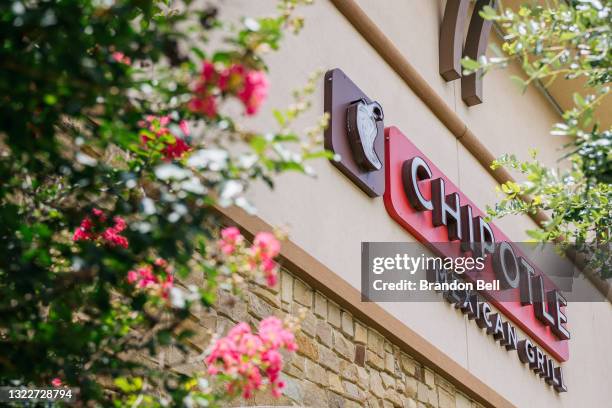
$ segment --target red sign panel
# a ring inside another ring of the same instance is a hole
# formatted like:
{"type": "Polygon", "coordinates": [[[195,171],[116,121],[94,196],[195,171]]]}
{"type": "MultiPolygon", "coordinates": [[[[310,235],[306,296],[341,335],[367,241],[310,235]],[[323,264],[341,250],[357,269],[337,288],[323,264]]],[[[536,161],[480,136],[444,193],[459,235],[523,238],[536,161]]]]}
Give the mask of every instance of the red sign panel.
{"type": "MultiPolygon", "coordinates": [[[[456,193],[462,205],[471,205],[473,217],[485,217],[484,213],[467,197],[405,136],[395,127],[385,128],[385,186],[384,201],[387,211],[391,217],[416,238],[441,256],[456,257],[457,253],[440,253],[446,251],[450,251],[449,246],[437,246],[433,244],[449,242],[449,232],[446,225],[434,226],[433,211],[414,209],[405,191],[402,173],[402,168],[405,162],[416,157],[423,159],[431,172],[431,177],[419,182],[419,190],[425,200],[431,200],[431,181],[439,178],[443,180],[446,194],[456,193]]],[[[569,357],[568,340],[562,340],[554,334],[550,327],[544,324],[537,318],[534,305],[521,305],[520,292],[517,287],[504,295],[504,301],[497,300],[489,294],[483,293],[491,303],[554,357],[560,361],[567,361],[569,357]],[[506,301],[506,299],[513,299],[515,294],[515,301],[506,301]]],[[[509,238],[493,224],[489,224],[497,242],[510,242],[509,238]]],[[[544,276],[544,285],[547,290],[555,289],[551,281],[544,276]]],[[[493,271],[489,268],[482,278],[486,280],[494,279],[493,271]]],[[[541,271],[536,270],[536,274],[542,275],[541,271]]]]}

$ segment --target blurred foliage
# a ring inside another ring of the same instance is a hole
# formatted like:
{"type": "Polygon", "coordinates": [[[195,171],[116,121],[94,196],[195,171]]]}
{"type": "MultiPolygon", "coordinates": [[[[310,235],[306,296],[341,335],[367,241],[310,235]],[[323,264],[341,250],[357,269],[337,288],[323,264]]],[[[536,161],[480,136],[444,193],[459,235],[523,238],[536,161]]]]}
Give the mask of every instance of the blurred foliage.
{"type": "Polygon", "coordinates": [[[80,403],[103,406],[149,406],[197,404],[212,406],[225,396],[211,388],[204,378],[182,375],[175,368],[190,354],[189,341],[193,334],[184,324],[193,313],[204,313],[215,300],[219,278],[232,272],[207,259],[219,226],[212,205],[237,205],[253,210],[244,194],[252,182],[261,179],[272,186],[274,175],[288,170],[310,173],[306,160],[326,156],[319,140],[326,118],[302,133],[291,126],[307,106],[315,75],[287,110],[276,111],[277,130],[252,131],[239,124],[232,95],[220,92],[218,113],[205,117],[187,108],[204,59],[225,68],[237,63],[248,70],[266,71],[265,54],[278,49],[286,32],[298,33],[304,22],[294,10],[309,0],[279,0],[275,16],[246,17],[239,23],[223,20],[223,2],[218,6],[189,1],[119,0],[11,0],[0,3],[0,246],[0,384],[42,386],[57,378],[70,387],[78,387],[80,403]],[[160,257],[167,261],[178,280],[200,282],[196,288],[184,288],[185,298],[177,302],[134,289],[126,280],[127,273],[160,257]],[[101,209],[108,218],[120,217],[128,223],[122,234],[129,242],[128,249],[92,240],[73,241],[72,235],[94,208],[101,209]],[[149,115],[169,118],[168,130],[151,143],[144,143],[143,120],[149,115]],[[167,159],[162,153],[180,137],[189,147],[188,153],[167,159]],[[148,357],[157,359],[171,346],[174,358],[156,365],[148,357]],[[185,120],[191,131],[182,131],[185,120]]]}
{"type": "MultiPolygon", "coordinates": [[[[501,5],[496,9],[486,6],[481,13],[483,17],[498,24],[504,34],[502,50],[492,49],[498,56],[490,58],[484,56],[478,61],[463,59],[464,73],[479,71],[485,73],[491,69],[505,67],[514,60],[519,63],[527,78],[512,76],[513,80],[524,90],[536,80],[548,88],[554,81],[573,80],[584,84],[583,92],[573,94],[574,106],[563,113],[561,122],[554,125],[550,135],[569,140],[561,157],[559,169],[548,168],[536,160],[536,154],[532,153],[532,162],[519,162],[514,155],[506,155],[493,163],[493,167],[505,166],[523,173],[523,181],[518,183],[508,182],[500,187],[504,197],[489,213],[494,217],[520,213],[534,213],[541,209],[551,216],[551,220],[542,225],[543,229],[528,232],[537,241],[551,241],[562,237],[573,243],[590,248],[604,248],[609,244],[612,231],[612,128],[602,128],[597,118],[602,116],[609,119],[610,113],[603,111],[601,102],[609,96],[612,77],[612,2],[604,0],[580,0],[564,1],[552,0],[547,2],[523,5],[516,11],[501,5]]],[[[600,270],[604,278],[612,275],[609,267],[600,270]]]]}

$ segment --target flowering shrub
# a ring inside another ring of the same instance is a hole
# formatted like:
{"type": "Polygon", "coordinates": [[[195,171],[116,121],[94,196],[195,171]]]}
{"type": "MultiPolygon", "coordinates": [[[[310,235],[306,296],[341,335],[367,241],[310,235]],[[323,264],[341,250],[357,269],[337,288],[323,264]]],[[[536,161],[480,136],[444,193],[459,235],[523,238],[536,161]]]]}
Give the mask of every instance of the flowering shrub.
{"type": "Polygon", "coordinates": [[[226,389],[231,394],[242,393],[243,398],[250,398],[254,391],[265,388],[264,375],[274,396],[280,396],[285,383],[278,379],[283,366],[280,349],[285,349],[291,352],[298,350],[292,332],[284,327],[282,322],[277,317],[268,317],[259,323],[258,333],[252,333],[249,325],[244,322],[240,323],[230,330],[226,337],[218,339],[211,347],[205,360],[208,367],[208,373],[212,375],[222,375],[227,378],[226,389]]]}
{"type": "MultiPolygon", "coordinates": [[[[179,375],[178,367],[194,358],[193,335],[188,319],[209,314],[220,288],[236,289],[230,284],[260,279],[269,285],[277,284],[279,243],[274,234],[258,233],[250,245],[237,229],[225,229],[216,240],[219,218],[213,207],[234,205],[253,210],[245,194],[253,181],[264,181],[272,188],[276,175],[289,170],[309,174],[308,160],[329,156],[320,145],[325,116],[303,132],[294,130],[295,122],[307,109],[317,76],[312,76],[304,89],[295,91],[290,107],[272,112],[277,124],[259,131],[237,122],[245,117],[223,111],[226,102],[239,102],[248,116],[260,114],[269,89],[265,54],[279,49],[285,33],[299,31],[304,21],[295,15],[297,5],[310,0],[279,0],[273,14],[239,21],[223,21],[223,9],[204,6],[202,2],[171,2],[152,0],[112,2],[83,0],[59,2],[14,2],[0,5],[0,30],[3,34],[0,61],[0,206],[0,385],[40,386],[52,382],[78,387],[77,406],[220,406],[228,397],[227,391],[208,386],[205,377],[223,378],[226,367],[220,360],[211,361],[218,374],[195,373],[191,376],[179,375]],[[209,43],[220,34],[224,41],[209,43]]],[[[234,373],[232,394],[258,389],[265,382],[277,396],[282,387],[278,375],[283,363],[278,351],[295,348],[288,327],[266,319],[254,335],[243,328],[234,332],[234,342],[256,337],[257,348],[235,348],[245,358],[234,373]],[[238,372],[253,375],[249,381],[239,380],[238,372]]]]}
{"type": "Polygon", "coordinates": [[[559,123],[554,124],[550,132],[551,137],[563,137],[566,150],[561,155],[559,168],[544,165],[538,160],[536,151],[522,151],[532,157],[527,161],[518,160],[515,154],[504,154],[490,165],[495,170],[502,168],[519,174],[518,182],[508,181],[500,187],[501,200],[487,210],[490,217],[501,217],[513,214],[545,214],[551,219],[539,223],[538,228],[526,231],[531,238],[540,242],[563,242],[572,258],[585,260],[587,267],[604,279],[612,277],[612,267],[609,260],[609,245],[612,233],[612,129],[607,119],[610,110],[604,101],[609,100],[612,77],[610,43],[610,17],[612,13],[612,3],[608,1],[579,0],[566,2],[525,3],[519,7],[484,7],[480,15],[493,22],[504,32],[503,55],[494,49],[497,56],[490,58],[482,56],[478,61],[463,59],[464,73],[506,67],[511,62],[520,64],[523,74],[511,78],[524,92],[529,85],[556,86],[564,80],[575,81],[566,88],[580,90],[573,94],[573,105],[566,108],[559,123]]]}

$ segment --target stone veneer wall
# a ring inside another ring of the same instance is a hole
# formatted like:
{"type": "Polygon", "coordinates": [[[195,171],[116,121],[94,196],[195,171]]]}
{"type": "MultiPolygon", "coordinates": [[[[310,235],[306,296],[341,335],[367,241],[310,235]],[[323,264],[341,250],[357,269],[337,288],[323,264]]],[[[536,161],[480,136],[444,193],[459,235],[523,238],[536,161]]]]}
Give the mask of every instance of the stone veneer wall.
{"type": "MultiPolygon", "coordinates": [[[[266,316],[275,315],[281,318],[287,314],[302,315],[301,331],[296,334],[299,351],[286,357],[283,376],[286,385],[282,398],[273,398],[268,391],[260,393],[248,400],[237,399],[230,406],[247,406],[294,405],[310,407],[427,408],[481,408],[482,406],[456,390],[454,386],[432,370],[422,365],[378,333],[355,319],[338,305],[317,292],[284,270],[277,288],[271,289],[251,284],[248,292],[241,297],[235,297],[225,292],[220,292],[216,310],[203,314],[201,319],[194,319],[190,326],[197,334],[193,339],[193,347],[201,352],[209,344],[212,333],[225,334],[237,321],[246,321],[253,325],[266,316]]],[[[181,367],[179,371],[203,370],[203,366],[199,357],[197,362],[181,367]]]]}

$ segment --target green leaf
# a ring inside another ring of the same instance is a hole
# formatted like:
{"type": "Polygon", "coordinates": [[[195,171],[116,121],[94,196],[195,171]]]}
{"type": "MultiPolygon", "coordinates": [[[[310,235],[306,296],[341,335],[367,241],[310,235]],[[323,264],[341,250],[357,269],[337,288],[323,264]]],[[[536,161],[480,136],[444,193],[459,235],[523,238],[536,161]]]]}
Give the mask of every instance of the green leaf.
{"type": "Polygon", "coordinates": [[[280,110],[276,109],[274,109],[273,112],[273,114],[279,126],[283,127],[285,124],[285,119],[283,114],[280,110]]]}
{"type": "Polygon", "coordinates": [[[191,50],[199,59],[204,60],[206,59],[206,55],[204,51],[197,47],[191,47],[191,50]]]}
{"type": "Polygon", "coordinates": [[[130,378],[124,377],[119,377],[114,380],[114,384],[122,391],[125,393],[133,393],[142,389],[143,380],[139,377],[130,378]]]}
{"type": "Polygon", "coordinates": [[[305,160],[312,159],[317,159],[321,158],[326,159],[332,159],[334,155],[333,151],[323,150],[322,151],[306,153],[302,155],[305,160]]]}
{"type": "Polygon", "coordinates": [[[537,241],[543,241],[547,234],[542,230],[536,229],[538,230],[528,230],[526,231],[527,235],[536,240],[537,241]]]}
{"type": "Polygon", "coordinates": [[[256,136],[251,139],[250,144],[253,150],[258,154],[262,154],[265,150],[267,148],[268,144],[267,140],[263,137],[258,135],[259,136],[256,136]]]}
{"type": "Polygon", "coordinates": [[[583,108],[585,105],[586,107],[586,102],[580,93],[576,92],[573,95],[573,100],[576,106],[580,108],[583,108]]]}
{"type": "Polygon", "coordinates": [[[212,62],[217,63],[222,63],[228,65],[231,61],[231,54],[228,52],[224,52],[218,51],[213,54],[212,62]]]}
{"type": "Polygon", "coordinates": [[[495,9],[489,5],[485,5],[487,6],[484,6],[480,13],[479,13],[482,18],[486,20],[491,20],[495,19],[496,16],[497,18],[497,13],[495,9]]]}
{"type": "Polygon", "coordinates": [[[303,165],[299,163],[295,162],[281,162],[279,163],[278,164],[278,169],[281,171],[297,171],[303,174],[305,170],[303,165]]]}
{"type": "Polygon", "coordinates": [[[55,105],[57,102],[57,96],[52,94],[47,94],[46,96],[45,94],[43,101],[48,105],[55,105]]]}
{"type": "Polygon", "coordinates": [[[274,136],[274,141],[277,142],[297,142],[300,140],[299,136],[293,133],[288,133],[286,134],[278,134],[274,136]]]}
{"type": "Polygon", "coordinates": [[[519,77],[514,75],[510,77],[511,81],[517,85],[523,93],[524,93],[528,85],[526,81],[519,77]]]}
{"type": "Polygon", "coordinates": [[[467,57],[464,57],[461,61],[462,66],[467,70],[472,71],[476,71],[481,68],[481,64],[477,61],[473,60],[467,57]]]}

